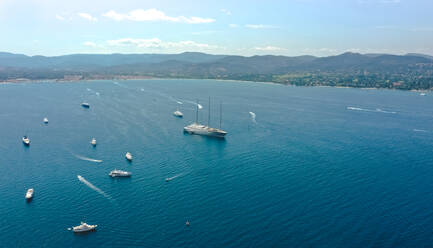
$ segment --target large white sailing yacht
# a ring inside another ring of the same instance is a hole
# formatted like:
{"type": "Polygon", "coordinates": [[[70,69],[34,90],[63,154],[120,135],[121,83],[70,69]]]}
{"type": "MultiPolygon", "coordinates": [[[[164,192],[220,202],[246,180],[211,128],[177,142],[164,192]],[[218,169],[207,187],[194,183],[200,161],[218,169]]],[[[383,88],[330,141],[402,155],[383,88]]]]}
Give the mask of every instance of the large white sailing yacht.
{"type": "Polygon", "coordinates": [[[220,128],[216,128],[210,127],[210,96],[209,99],[208,121],[207,125],[199,124],[198,121],[198,113],[199,105],[197,101],[196,118],[195,122],[189,125],[184,127],[184,132],[186,132],[190,134],[193,134],[207,136],[222,138],[224,138],[227,133],[227,132],[221,129],[222,113],[221,103],[220,106],[220,128]]]}

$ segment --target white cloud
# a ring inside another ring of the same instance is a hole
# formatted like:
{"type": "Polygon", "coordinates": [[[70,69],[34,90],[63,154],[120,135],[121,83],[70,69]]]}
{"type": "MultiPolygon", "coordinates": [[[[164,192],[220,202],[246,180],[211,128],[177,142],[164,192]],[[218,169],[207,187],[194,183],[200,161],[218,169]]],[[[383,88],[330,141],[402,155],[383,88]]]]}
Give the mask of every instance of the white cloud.
{"type": "Polygon", "coordinates": [[[279,51],[286,50],[286,49],[274,46],[266,46],[262,47],[256,47],[253,49],[260,51],[279,51]]]}
{"type": "Polygon", "coordinates": [[[83,12],[76,14],[82,18],[86,19],[90,21],[97,21],[97,18],[92,16],[93,15],[91,15],[87,13],[81,13],[83,12]]]}
{"type": "Polygon", "coordinates": [[[402,2],[399,0],[383,0],[380,2],[385,3],[387,3],[394,4],[402,2]]]}
{"type": "Polygon", "coordinates": [[[191,32],[192,35],[206,35],[213,34],[218,32],[220,31],[214,30],[203,30],[205,31],[201,31],[191,32]]]}
{"type": "Polygon", "coordinates": [[[199,43],[192,41],[166,42],[161,40],[157,38],[147,39],[121,38],[123,39],[112,40],[108,40],[107,43],[110,46],[127,46],[141,48],[180,48],[185,49],[189,48],[202,49],[212,49],[217,48],[217,46],[201,43],[199,43]]]}
{"type": "Polygon", "coordinates": [[[127,38],[123,38],[121,39],[113,40],[109,40],[107,41],[108,45],[113,46],[132,46],[149,48],[150,47],[160,47],[160,45],[162,41],[157,38],[149,39],[139,39],[127,38]]]}
{"type": "Polygon", "coordinates": [[[87,41],[83,43],[84,46],[93,47],[97,47],[98,45],[96,43],[89,41],[87,41]]]}
{"type": "Polygon", "coordinates": [[[58,14],[56,14],[55,17],[57,20],[63,21],[66,19],[64,17],[58,14]]]}
{"type": "Polygon", "coordinates": [[[231,28],[237,28],[240,26],[237,24],[229,24],[228,26],[231,28]]]}
{"type": "Polygon", "coordinates": [[[159,10],[155,9],[149,9],[145,10],[141,9],[131,10],[129,13],[118,13],[113,10],[111,10],[103,14],[103,16],[117,21],[129,20],[132,21],[159,21],[180,22],[194,24],[215,22],[215,20],[211,18],[191,17],[187,17],[183,16],[175,17],[168,16],[163,12],[159,10]]]}
{"type": "Polygon", "coordinates": [[[251,29],[270,29],[277,28],[277,26],[268,25],[260,24],[248,24],[244,26],[251,29]]]}
{"type": "Polygon", "coordinates": [[[433,31],[433,27],[415,27],[417,28],[412,28],[411,31],[416,32],[431,32],[433,31]]]}
{"type": "Polygon", "coordinates": [[[226,9],[220,9],[221,12],[227,15],[231,15],[232,14],[231,11],[230,11],[226,9]]]}

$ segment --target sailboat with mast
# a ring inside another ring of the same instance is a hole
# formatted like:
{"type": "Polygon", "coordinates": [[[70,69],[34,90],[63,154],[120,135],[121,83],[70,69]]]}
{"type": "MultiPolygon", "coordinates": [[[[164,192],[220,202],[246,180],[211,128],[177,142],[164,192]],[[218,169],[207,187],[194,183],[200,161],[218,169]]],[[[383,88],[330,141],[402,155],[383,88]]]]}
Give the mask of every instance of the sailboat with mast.
{"type": "Polygon", "coordinates": [[[207,125],[199,124],[198,121],[198,116],[199,104],[197,100],[196,118],[195,122],[189,125],[184,127],[184,132],[191,134],[192,134],[215,137],[220,138],[224,138],[227,133],[227,132],[221,129],[222,117],[222,106],[220,103],[220,126],[221,127],[217,128],[210,127],[210,96],[209,99],[208,121],[207,125]]]}

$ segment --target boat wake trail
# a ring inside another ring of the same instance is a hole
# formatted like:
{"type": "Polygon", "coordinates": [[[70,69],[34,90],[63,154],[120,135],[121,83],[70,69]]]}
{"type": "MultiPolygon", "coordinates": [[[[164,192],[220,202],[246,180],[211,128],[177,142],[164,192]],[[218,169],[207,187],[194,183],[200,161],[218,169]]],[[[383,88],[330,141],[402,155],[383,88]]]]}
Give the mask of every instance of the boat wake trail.
{"type": "Polygon", "coordinates": [[[195,102],[191,101],[184,100],[184,102],[190,103],[195,105],[198,106],[199,109],[202,109],[204,107],[202,105],[195,102]]]}
{"type": "Polygon", "coordinates": [[[398,112],[390,111],[386,111],[379,108],[375,109],[376,110],[370,109],[365,109],[357,107],[349,107],[351,106],[347,107],[347,110],[360,111],[370,112],[374,112],[390,114],[395,114],[398,112]]]}
{"type": "Polygon", "coordinates": [[[118,82],[115,81],[112,83],[120,87],[127,89],[129,89],[127,86],[118,82]]]}
{"type": "Polygon", "coordinates": [[[100,93],[93,90],[89,88],[86,88],[87,91],[93,93],[97,96],[100,96],[100,93]]]}
{"type": "Polygon", "coordinates": [[[256,120],[256,114],[253,112],[249,112],[250,116],[251,116],[251,120],[255,123],[257,123],[256,120]]]}
{"type": "Polygon", "coordinates": [[[75,157],[82,160],[93,162],[98,163],[102,163],[103,161],[104,160],[99,160],[86,157],[74,154],[75,157]]]}
{"type": "Polygon", "coordinates": [[[427,130],[417,129],[413,129],[414,132],[425,132],[423,133],[429,132],[427,130]]]}
{"type": "Polygon", "coordinates": [[[185,174],[182,173],[178,174],[172,177],[169,177],[164,180],[169,181],[170,181],[176,178],[184,175],[185,174]]]}
{"type": "Polygon", "coordinates": [[[90,188],[102,195],[108,199],[112,200],[111,196],[110,196],[94,185],[88,181],[83,177],[79,175],[77,175],[78,180],[85,184],[86,185],[90,188]]]}

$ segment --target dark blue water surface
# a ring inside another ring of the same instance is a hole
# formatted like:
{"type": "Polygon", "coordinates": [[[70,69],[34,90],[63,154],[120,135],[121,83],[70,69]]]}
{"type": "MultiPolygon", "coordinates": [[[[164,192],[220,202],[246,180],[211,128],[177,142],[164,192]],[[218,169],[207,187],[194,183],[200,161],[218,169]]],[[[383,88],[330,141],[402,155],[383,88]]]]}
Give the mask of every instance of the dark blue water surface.
{"type": "Polygon", "coordinates": [[[139,80],[135,81],[107,81],[56,83],[2,84],[0,91],[0,247],[271,247],[432,247],[433,241],[433,95],[420,96],[417,92],[331,88],[290,87],[272,84],[202,80],[139,80]],[[199,100],[203,107],[199,112],[199,119],[206,124],[209,95],[212,100],[211,125],[219,127],[219,101],[223,108],[222,128],[229,132],[225,141],[184,134],[183,127],[195,119],[195,100],[199,100]],[[99,225],[96,232],[80,235],[67,231],[68,227],[78,225],[82,221],[99,225]],[[107,174],[115,168],[133,172],[131,179],[111,179],[107,174]],[[27,188],[35,188],[34,201],[27,203],[24,198],[27,188]],[[181,120],[171,115],[178,105],[185,116],[181,120]],[[29,148],[23,146],[21,136],[28,134],[32,142],[29,148]],[[128,150],[134,157],[132,164],[126,161],[124,155],[128,150]],[[93,149],[89,142],[94,136],[99,144],[93,149]],[[89,101],[90,109],[84,109],[79,104],[89,101]],[[77,179],[80,174],[93,188],[77,179]],[[48,117],[49,125],[42,124],[43,117],[48,117]],[[85,159],[104,160],[100,164],[85,159]],[[249,112],[257,114],[255,122],[249,112]],[[175,177],[166,183],[166,177],[175,177]]]}

